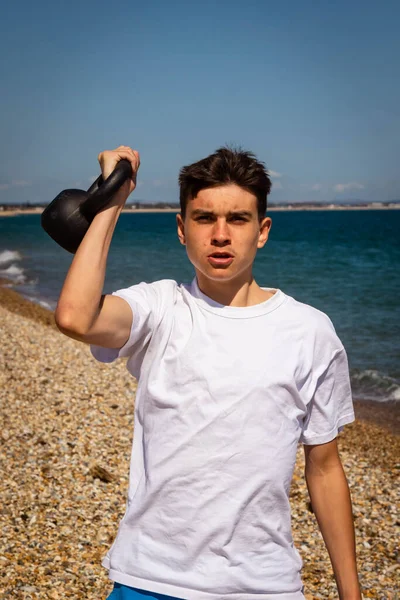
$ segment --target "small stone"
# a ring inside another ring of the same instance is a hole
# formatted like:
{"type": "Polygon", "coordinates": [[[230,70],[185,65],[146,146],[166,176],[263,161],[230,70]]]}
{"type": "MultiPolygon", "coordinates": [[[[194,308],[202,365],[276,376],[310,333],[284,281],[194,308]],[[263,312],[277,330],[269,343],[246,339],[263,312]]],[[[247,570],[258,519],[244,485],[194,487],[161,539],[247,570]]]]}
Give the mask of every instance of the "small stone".
{"type": "Polygon", "coordinates": [[[90,470],[90,474],[96,479],[97,478],[104,482],[108,483],[113,481],[115,480],[115,476],[111,474],[108,470],[98,465],[93,465],[90,470]]]}
{"type": "MultiPolygon", "coordinates": [[[[55,326],[53,314],[22,299],[13,290],[0,287],[0,327],[2,334],[0,357],[0,414],[1,424],[2,496],[0,510],[0,597],[9,600],[81,600],[98,600],[109,595],[113,586],[100,562],[112,544],[125,509],[133,426],[135,380],[127,372],[124,360],[116,361],[111,368],[94,360],[87,346],[62,335],[55,326]]],[[[352,498],[360,578],[365,599],[394,600],[398,599],[398,540],[394,529],[400,524],[397,511],[400,444],[399,436],[371,421],[358,418],[339,435],[338,443],[352,498]]],[[[299,445],[291,492],[292,526],[294,542],[304,561],[302,576],[307,600],[337,600],[338,596],[328,555],[312,509],[304,477],[304,451],[299,445]]],[[[390,424],[398,422],[397,406],[389,406],[390,424]]]]}

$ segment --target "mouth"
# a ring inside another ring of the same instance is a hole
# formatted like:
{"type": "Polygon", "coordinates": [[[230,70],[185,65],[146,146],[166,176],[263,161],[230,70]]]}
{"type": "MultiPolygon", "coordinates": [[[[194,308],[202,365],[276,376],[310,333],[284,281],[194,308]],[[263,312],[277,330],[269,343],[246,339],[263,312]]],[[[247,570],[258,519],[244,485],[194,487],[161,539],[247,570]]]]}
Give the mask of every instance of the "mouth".
{"type": "Polygon", "coordinates": [[[211,254],[210,253],[209,257],[222,258],[229,258],[233,256],[228,252],[215,252],[211,254]]]}
{"type": "Polygon", "coordinates": [[[208,258],[209,262],[214,266],[225,266],[231,264],[234,258],[230,253],[226,252],[215,252],[208,256],[208,258]]]}

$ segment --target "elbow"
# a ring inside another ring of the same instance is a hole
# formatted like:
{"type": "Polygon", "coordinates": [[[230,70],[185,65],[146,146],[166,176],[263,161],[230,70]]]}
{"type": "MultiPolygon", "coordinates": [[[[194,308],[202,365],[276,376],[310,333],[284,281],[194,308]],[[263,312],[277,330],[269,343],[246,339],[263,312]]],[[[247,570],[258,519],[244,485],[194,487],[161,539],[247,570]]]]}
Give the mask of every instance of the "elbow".
{"type": "Polygon", "coordinates": [[[54,316],[55,321],[56,325],[60,332],[70,337],[71,337],[71,334],[78,335],[83,335],[86,333],[86,329],[82,325],[76,315],[62,311],[56,309],[54,316]]]}

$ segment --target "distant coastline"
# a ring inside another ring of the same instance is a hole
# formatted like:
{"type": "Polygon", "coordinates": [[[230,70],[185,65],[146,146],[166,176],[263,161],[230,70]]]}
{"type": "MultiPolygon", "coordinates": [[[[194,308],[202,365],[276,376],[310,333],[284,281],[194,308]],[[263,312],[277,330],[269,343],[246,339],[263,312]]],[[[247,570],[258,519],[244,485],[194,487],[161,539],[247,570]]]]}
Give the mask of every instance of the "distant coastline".
{"type": "MultiPolygon", "coordinates": [[[[311,211],[364,210],[393,210],[400,209],[400,201],[398,202],[377,202],[354,204],[337,204],[333,203],[327,204],[299,203],[280,205],[269,205],[266,212],[283,211],[311,211]]],[[[166,213],[171,212],[176,213],[180,211],[179,206],[169,205],[153,205],[138,204],[125,207],[122,212],[127,213],[166,213]]],[[[16,216],[22,214],[41,214],[46,206],[6,205],[0,205],[0,217],[16,216]]]]}

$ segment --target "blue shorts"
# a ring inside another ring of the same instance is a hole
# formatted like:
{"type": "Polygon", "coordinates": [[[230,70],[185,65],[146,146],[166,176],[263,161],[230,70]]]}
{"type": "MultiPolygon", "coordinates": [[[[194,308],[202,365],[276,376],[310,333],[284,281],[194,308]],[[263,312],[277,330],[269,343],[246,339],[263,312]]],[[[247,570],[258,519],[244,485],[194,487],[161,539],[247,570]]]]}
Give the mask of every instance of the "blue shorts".
{"type": "MultiPolygon", "coordinates": [[[[130,587],[114,582],[114,586],[113,590],[109,596],[108,596],[107,600],[181,600],[181,599],[174,597],[144,590],[139,589],[130,587]]],[[[304,593],[304,585],[302,588],[302,593],[304,593]]]]}
{"type": "Polygon", "coordinates": [[[114,587],[110,595],[108,596],[107,600],[182,600],[175,597],[170,596],[148,591],[126,586],[116,582],[114,582],[114,587]]]}

